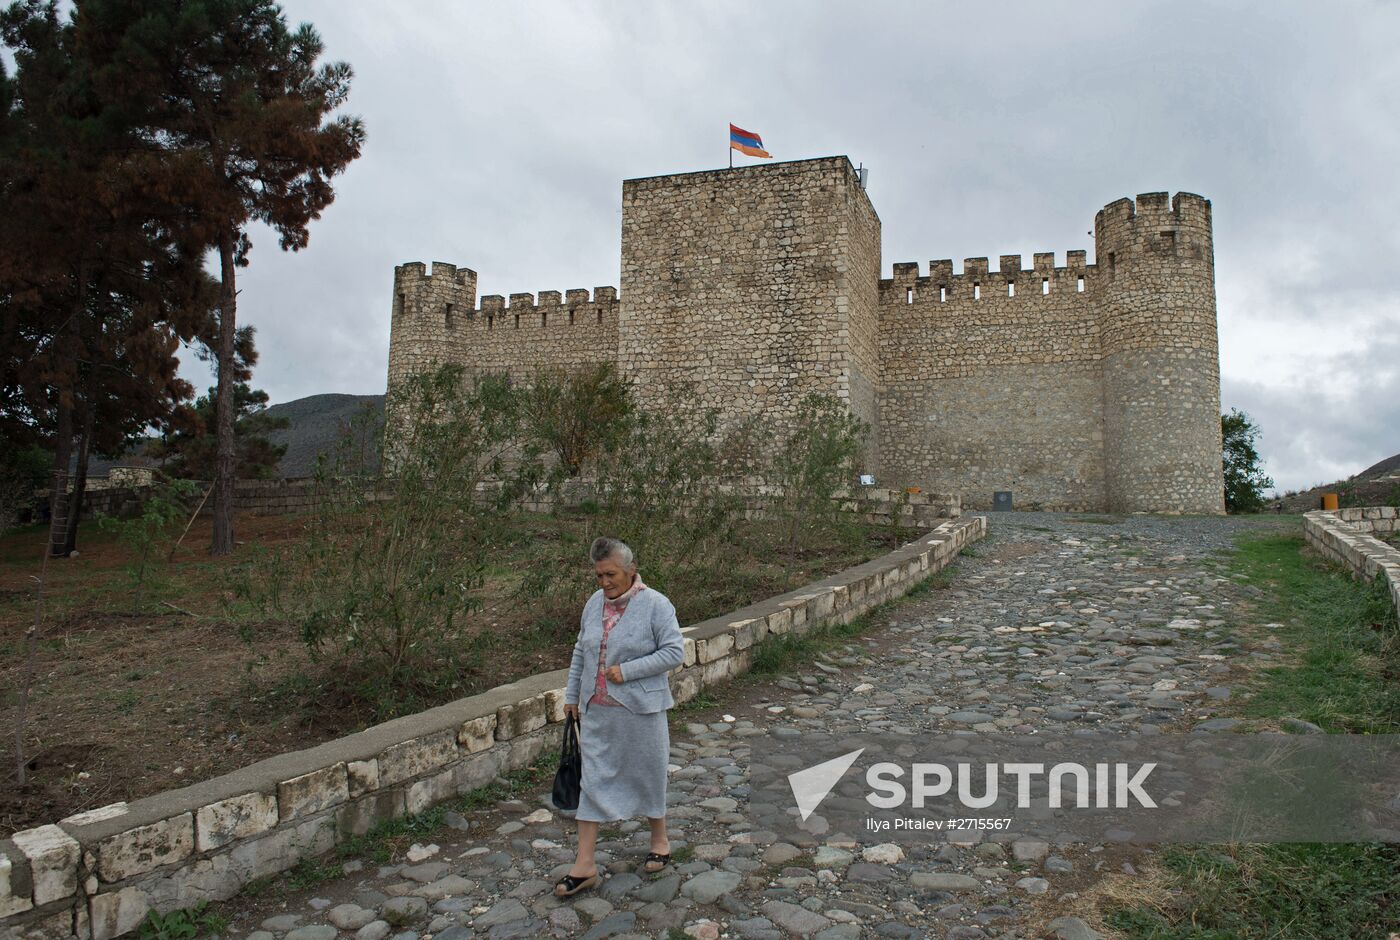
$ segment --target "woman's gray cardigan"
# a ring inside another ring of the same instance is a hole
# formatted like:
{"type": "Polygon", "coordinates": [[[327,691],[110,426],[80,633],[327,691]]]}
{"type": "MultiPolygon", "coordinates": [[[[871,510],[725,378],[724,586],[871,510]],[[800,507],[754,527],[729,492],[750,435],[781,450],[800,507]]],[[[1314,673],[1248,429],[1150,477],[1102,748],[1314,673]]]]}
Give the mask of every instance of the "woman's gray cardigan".
{"type": "MultiPolygon", "coordinates": [[[[673,604],[665,595],[650,587],[631,598],[608,636],[606,665],[620,665],[623,677],[623,683],[607,682],[607,691],[632,712],[644,714],[668,709],[675,704],[666,673],[684,663],[684,643],[673,604]]],[[[600,588],[589,599],[581,615],[580,630],[573,652],[565,694],[565,704],[580,704],[580,713],[586,713],[594,688],[603,629],[603,592],[600,588]],[[586,695],[580,694],[586,684],[586,695]]]]}

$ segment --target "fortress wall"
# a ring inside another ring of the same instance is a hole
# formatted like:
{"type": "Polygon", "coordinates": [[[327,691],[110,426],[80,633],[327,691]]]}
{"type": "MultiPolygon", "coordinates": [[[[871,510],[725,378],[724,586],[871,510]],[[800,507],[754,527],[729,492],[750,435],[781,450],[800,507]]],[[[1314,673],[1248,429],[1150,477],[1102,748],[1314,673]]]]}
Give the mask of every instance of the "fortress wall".
{"type": "Polygon", "coordinates": [[[842,223],[847,257],[846,270],[838,272],[842,287],[838,299],[838,337],[846,347],[844,376],[838,380],[838,395],[847,398],[851,412],[871,426],[863,461],[863,467],[875,470],[881,466],[879,422],[879,390],[881,382],[879,336],[879,277],[881,262],[881,226],[864,190],[857,185],[847,187],[847,217],[842,223]]]}
{"type": "Polygon", "coordinates": [[[429,275],[421,262],[396,267],[390,361],[389,385],[414,372],[429,371],[445,360],[461,364],[472,372],[506,370],[526,378],[544,366],[570,368],[615,360],[619,303],[616,288],[572,289],[565,292],[513,293],[508,300],[500,295],[485,295],[475,304],[476,272],[436,261],[429,275]]]}
{"type": "Polygon", "coordinates": [[[1063,511],[1100,510],[1103,498],[1103,443],[1099,321],[1100,288],[1097,267],[1086,265],[1084,251],[1070,252],[1065,267],[1055,268],[1053,253],[1037,253],[1033,267],[1023,271],[1020,256],[1002,256],[998,272],[991,272],[986,258],[966,259],[963,274],[954,275],[951,260],[931,262],[929,276],[920,276],[918,264],[895,264],[893,277],[880,282],[882,484],[959,492],[968,508],[990,508],[995,490],[1012,490],[1014,507],[1063,511]]]}
{"type": "Polygon", "coordinates": [[[462,352],[460,361],[476,371],[507,369],[528,381],[532,374],[542,368],[573,369],[605,362],[615,362],[620,304],[615,287],[598,287],[591,298],[587,289],[571,289],[561,296],[559,291],[541,291],[537,299],[529,293],[512,293],[508,299],[498,295],[483,295],[480,308],[471,312],[456,328],[454,337],[462,352]]]}
{"type": "Polygon", "coordinates": [[[628,180],[623,187],[622,286],[625,308],[619,339],[619,367],[636,382],[640,405],[653,411],[718,407],[722,422],[760,415],[781,421],[794,415],[800,399],[809,392],[837,393],[850,379],[839,307],[843,296],[849,308],[862,282],[852,278],[849,236],[841,231],[853,216],[869,210],[849,160],[842,157],[628,180]]]}

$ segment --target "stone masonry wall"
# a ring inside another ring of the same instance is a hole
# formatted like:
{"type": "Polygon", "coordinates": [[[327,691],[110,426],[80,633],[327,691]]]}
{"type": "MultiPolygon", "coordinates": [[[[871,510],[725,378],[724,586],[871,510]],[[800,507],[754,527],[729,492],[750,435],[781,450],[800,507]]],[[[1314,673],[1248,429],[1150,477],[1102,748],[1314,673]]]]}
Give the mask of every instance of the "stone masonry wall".
{"type": "MultiPolygon", "coordinates": [[[[300,859],[317,856],[389,819],[417,813],[489,783],[498,774],[530,765],[559,739],[567,669],[531,677],[302,751],[284,754],[195,785],[82,813],[0,840],[0,935],[9,940],[106,940],[135,931],[149,911],[166,912],[233,896],[248,882],[292,868],[300,859]]],[[[669,675],[675,700],[681,702],[748,669],[753,648],[770,637],[851,620],[945,567],[965,545],[986,534],[986,516],[949,521],[890,554],[798,589],[683,629],[686,660],[669,675]]]]}
{"type": "Polygon", "coordinates": [[[655,410],[717,407],[723,422],[761,414],[781,426],[809,391],[841,395],[870,421],[877,373],[869,352],[875,273],[869,265],[878,258],[878,219],[848,159],[830,158],[624,181],[623,191],[622,286],[626,314],[619,336],[619,364],[635,382],[641,407],[655,410]],[[853,334],[859,334],[860,361],[852,368],[853,334]]]}
{"type": "Polygon", "coordinates": [[[951,260],[931,261],[928,276],[920,276],[918,263],[894,264],[894,277],[880,282],[880,336],[883,380],[880,403],[883,482],[895,486],[912,483],[961,493],[967,508],[990,509],[995,490],[1011,490],[1014,508],[1059,511],[1101,510],[1104,501],[1102,399],[1098,311],[1101,301],[1096,266],[1086,265],[1084,251],[1072,251],[1064,267],[1055,267],[1053,253],[1036,253],[1032,269],[1023,270],[1020,255],[1001,256],[999,271],[989,271],[987,258],[966,258],[962,274],[954,274],[951,260]]]}
{"type": "Polygon", "coordinates": [[[1400,510],[1390,506],[1354,507],[1332,511],[1316,510],[1304,514],[1304,532],[1307,543],[1333,562],[1352,570],[1355,576],[1371,580],[1379,577],[1387,584],[1392,602],[1400,614],[1400,550],[1376,538],[1374,534],[1400,531],[1400,510]]]}

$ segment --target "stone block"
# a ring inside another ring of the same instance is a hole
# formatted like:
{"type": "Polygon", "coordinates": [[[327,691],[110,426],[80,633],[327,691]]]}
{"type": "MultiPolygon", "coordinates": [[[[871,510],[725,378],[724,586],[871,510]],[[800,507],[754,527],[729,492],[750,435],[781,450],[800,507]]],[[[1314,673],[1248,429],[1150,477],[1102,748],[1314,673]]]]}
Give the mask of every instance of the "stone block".
{"type": "Polygon", "coordinates": [[[27,866],[23,862],[16,866],[13,859],[0,847],[0,917],[6,917],[29,910],[33,907],[32,894],[32,884],[28,876],[27,866]]]}
{"type": "Polygon", "coordinates": [[[195,819],[195,832],[198,851],[202,852],[221,847],[237,840],[264,832],[276,826],[279,820],[278,802],[271,794],[249,793],[204,806],[197,811],[195,819]]]}
{"type": "Polygon", "coordinates": [[[684,647],[684,653],[683,666],[691,666],[695,664],[697,660],[697,650],[695,640],[689,637],[685,637],[683,641],[684,647]]]}
{"type": "Polygon", "coordinates": [[[821,622],[831,615],[835,608],[835,597],[833,591],[826,589],[817,594],[809,601],[807,618],[809,622],[821,622]]]}
{"type": "Polygon", "coordinates": [[[780,635],[788,633],[791,629],[793,616],[790,608],[785,607],[777,611],[770,613],[767,617],[767,632],[771,635],[780,635]]]}
{"type": "Polygon", "coordinates": [[[408,814],[417,814],[436,804],[455,796],[455,769],[447,769],[440,773],[417,780],[409,786],[405,799],[405,809],[408,814]]]}
{"type": "MultiPolygon", "coordinates": [[[[544,752],[547,742],[560,740],[549,733],[534,733],[512,739],[504,747],[504,752],[501,756],[501,767],[505,770],[516,770],[530,765],[544,752]]],[[[562,728],[558,732],[562,735],[562,728]]]]}
{"type": "Polygon", "coordinates": [[[380,785],[386,787],[417,777],[453,762],[460,756],[457,744],[457,731],[451,728],[399,743],[385,749],[378,757],[380,785]]]}
{"type": "Polygon", "coordinates": [[[733,633],[724,633],[697,641],[697,659],[699,663],[706,664],[727,656],[735,649],[735,638],[733,633]]]}
{"type": "Polygon", "coordinates": [[[0,926],[0,938],[7,940],[72,940],[75,936],[82,940],[90,940],[85,904],[80,904],[74,907],[64,907],[53,912],[28,919],[21,925],[6,928],[0,926]]]}
{"type": "Polygon", "coordinates": [[[554,723],[563,722],[565,718],[565,689],[548,690],[544,694],[546,709],[547,723],[554,723]]]}
{"type": "Polygon", "coordinates": [[[28,861],[33,903],[38,906],[72,896],[77,892],[77,869],[82,850],[77,841],[57,825],[50,824],[14,833],[10,839],[28,861]]]}
{"type": "Polygon", "coordinates": [[[465,721],[457,731],[457,738],[460,749],[468,753],[476,753],[492,747],[495,743],[495,733],[497,718],[495,713],[481,716],[465,721]]]}
{"type": "Polygon", "coordinates": [[[188,813],[118,833],[100,842],[96,850],[98,876],[103,882],[112,883],[181,861],[191,855],[194,849],[194,814],[188,813]]]}
{"type": "Polygon", "coordinates": [[[701,677],[697,668],[693,666],[676,671],[673,675],[671,681],[673,697],[676,702],[684,702],[694,698],[701,688],[701,677]]]}
{"type": "Polygon", "coordinates": [[[833,608],[836,611],[843,611],[850,607],[851,601],[849,589],[846,585],[837,585],[832,588],[833,608]]]}
{"type": "Polygon", "coordinates": [[[496,737],[498,741],[510,739],[541,728],[547,723],[547,707],[544,695],[537,695],[513,704],[499,707],[497,713],[496,737]]]}
{"type": "Polygon", "coordinates": [[[746,649],[754,644],[753,629],[754,620],[750,619],[729,624],[732,629],[733,644],[735,649],[746,649]]]}
{"type": "Polygon", "coordinates": [[[352,761],[347,763],[348,798],[354,799],[378,788],[380,784],[378,760],[373,758],[365,761],[352,761]]]}
{"type": "Polygon", "coordinates": [[[145,892],[136,887],[128,887],[118,891],[107,892],[95,896],[89,901],[90,922],[93,940],[108,940],[137,929],[150,909],[148,897],[145,892]]]}
{"type": "Polygon", "coordinates": [[[316,856],[334,848],[336,833],[335,820],[328,814],[296,825],[286,825],[264,836],[236,844],[228,853],[232,868],[244,882],[250,881],[283,871],[294,866],[302,857],[316,856]]]}
{"type": "Polygon", "coordinates": [[[470,755],[452,768],[453,780],[453,788],[458,795],[463,795],[488,784],[500,773],[508,748],[502,746],[470,755]]]}
{"type": "Polygon", "coordinates": [[[278,785],[278,799],[281,821],[285,822],[300,817],[312,815],[330,807],[346,802],[349,797],[347,768],[345,762],[338,762],[334,765],[293,778],[278,785]]]}
{"type": "Polygon", "coordinates": [[[404,815],[405,797],[404,790],[396,789],[378,790],[342,805],[336,809],[336,825],[339,835],[343,838],[363,835],[382,822],[404,815]]]}
{"type": "Polygon", "coordinates": [[[74,826],[82,826],[124,815],[128,812],[128,805],[125,801],[112,804],[74,814],[61,820],[59,824],[66,824],[74,826]]]}

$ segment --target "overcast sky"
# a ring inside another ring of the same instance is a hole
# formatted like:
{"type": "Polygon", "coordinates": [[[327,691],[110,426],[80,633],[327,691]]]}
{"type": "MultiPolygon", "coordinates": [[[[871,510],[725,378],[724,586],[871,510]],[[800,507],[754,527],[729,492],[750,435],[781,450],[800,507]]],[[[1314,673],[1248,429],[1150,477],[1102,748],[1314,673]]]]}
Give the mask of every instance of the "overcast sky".
{"type": "MultiPolygon", "coordinates": [[[[748,2],[369,3],[289,0],[287,18],[312,23],[325,40],[326,59],[348,61],[356,72],[347,112],[362,116],[368,131],[364,153],[336,183],[338,198],[311,230],[310,249],[284,254],[268,232],[255,230],[252,267],[240,272],[240,321],[257,326],[261,360],[254,379],[277,403],[323,392],[380,393],[385,388],[393,265],[446,260],[478,271],[480,295],[618,284],[622,179],[726,166],[728,121],[759,133],[777,160],[845,154],[870,168],[870,194],[883,224],[883,277],[894,262],[983,256],[1053,250],[1088,249],[1095,211],[1119,197],[1160,190],[1197,192],[1213,201],[1223,409],[1242,408],[1261,426],[1260,450],[1280,492],[1344,478],[1400,450],[1400,197],[1400,7],[1393,3],[1037,3],[1033,4],[748,2]]],[[[210,383],[200,363],[186,373],[201,389],[210,383]]]]}

